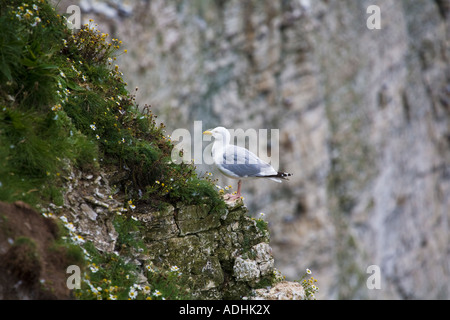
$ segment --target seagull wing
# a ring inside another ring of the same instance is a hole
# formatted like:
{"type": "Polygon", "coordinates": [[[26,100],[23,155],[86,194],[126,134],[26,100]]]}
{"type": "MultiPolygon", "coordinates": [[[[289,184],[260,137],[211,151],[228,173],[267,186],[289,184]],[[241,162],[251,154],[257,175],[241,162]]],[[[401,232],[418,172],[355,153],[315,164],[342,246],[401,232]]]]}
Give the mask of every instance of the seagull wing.
{"type": "Polygon", "coordinates": [[[221,160],[217,164],[220,170],[226,175],[233,178],[256,177],[276,176],[278,172],[269,164],[258,158],[255,154],[244,148],[232,145],[228,145],[224,151],[221,160]]]}

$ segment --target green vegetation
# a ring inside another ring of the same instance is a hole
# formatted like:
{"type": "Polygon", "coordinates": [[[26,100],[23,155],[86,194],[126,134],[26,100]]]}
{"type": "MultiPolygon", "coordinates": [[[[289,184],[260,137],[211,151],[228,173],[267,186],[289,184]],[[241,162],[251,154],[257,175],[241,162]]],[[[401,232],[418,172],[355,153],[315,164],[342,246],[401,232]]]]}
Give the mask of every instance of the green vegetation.
{"type": "Polygon", "coordinates": [[[306,269],[306,271],[303,275],[297,282],[301,284],[303,287],[305,291],[307,301],[308,300],[314,300],[316,299],[315,295],[319,290],[319,289],[316,284],[318,280],[316,279],[312,276],[310,276],[312,272],[311,271],[310,269],[306,269]],[[309,275],[310,277],[311,278],[307,279],[309,275]]]}
{"type": "Polygon", "coordinates": [[[2,1],[0,2],[2,35],[0,42],[0,160],[3,165],[0,169],[0,200],[12,201],[21,199],[33,205],[51,202],[60,203],[65,172],[74,166],[87,170],[99,167],[113,167],[127,170],[129,174],[119,187],[126,194],[126,198],[155,203],[162,202],[175,203],[180,201],[191,204],[206,203],[215,207],[224,206],[212,182],[198,177],[192,165],[172,163],[170,157],[173,146],[164,134],[164,124],[157,125],[149,106],[145,106],[140,111],[134,100],[134,96],[127,91],[119,66],[115,64],[116,55],[125,53],[119,51],[121,43],[117,38],[107,42],[108,35],[96,30],[92,22],[73,34],[66,26],[65,18],[58,15],[46,1],[2,1]]]}

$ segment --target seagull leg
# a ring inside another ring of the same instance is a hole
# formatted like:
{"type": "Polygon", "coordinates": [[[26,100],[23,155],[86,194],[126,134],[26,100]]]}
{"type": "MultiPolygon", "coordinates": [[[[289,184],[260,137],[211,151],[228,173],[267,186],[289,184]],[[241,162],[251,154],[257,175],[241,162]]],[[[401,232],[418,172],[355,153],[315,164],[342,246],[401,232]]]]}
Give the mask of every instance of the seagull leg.
{"type": "Polygon", "coordinates": [[[241,197],[241,186],[242,182],[240,179],[238,182],[238,189],[236,194],[227,194],[225,199],[229,201],[236,200],[240,199],[241,197]]]}
{"type": "Polygon", "coordinates": [[[236,196],[240,198],[241,196],[241,183],[242,183],[240,179],[238,182],[238,188],[236,196]]]}

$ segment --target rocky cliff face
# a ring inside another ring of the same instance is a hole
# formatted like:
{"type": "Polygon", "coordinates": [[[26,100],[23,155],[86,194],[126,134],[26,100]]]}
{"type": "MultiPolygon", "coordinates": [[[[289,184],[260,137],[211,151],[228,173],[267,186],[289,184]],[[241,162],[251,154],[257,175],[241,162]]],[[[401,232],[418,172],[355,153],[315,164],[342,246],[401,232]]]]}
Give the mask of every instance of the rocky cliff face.
{"type": "Polygon", "coordinates": [[[104,254],[120,251],[119,234],[113,223],[116,214],[124,215],[128,219],[134,218],[143,228],[129,232],[143,242],[140,248],[132,247],[125,255],[130,263],[137,265],[140,273],[146,275],[146,265],[156,269],[169,269],[173,266],[177,266],[184,276],[190,290],[189,297],[205,299],[238,299],[251,294],[250,290],[269,285],[275,281],[278,274],[275,268],[271,249],[269,245],[269,235],[266,222],[249,218],[247,208],[241,203],[230,203],[228,207],[219,214],[211,212],[211,208],[205,205],[186,205],[181,203],[175,207],[169,204],[160,205],[160,211],[151,206],[139,205],[132,211],[124,213],[120,202],[106,195],[112,194],[110,182],[116,172],[95,174],[74,173],[69,183],[64,207],[58,212],[70,220],[82,236],[104,254]]]}
{"type": "Polygon", "coordinates": [[[109,3],[109,11],[99,10],[97,1],[81,1],[84,19],[92,17],[115,37],[123,39],[130,53],[120,57],[130,87],[139,86],[137,100],[152,104],[168,127],[168,133],[175,128],[191,128],[194,120],[202,120],[205,127],[221,125],[231,128],[280,128],[280,168],[295,173],[290,182],[282,185],[244,183],[245,202],[253,212],[264,211],[270,223],[271,241],[277,266],[289,277],[296,278],[307,266],[316,271],[321,284],[321,296],[327,298],[449,298],[450,259],[449,242],[450,188],[449,107],[450,99],[448,34],[450,1],[429,1],[425,2],[384,0],[370,1],[212,1],[198,2],[153,1],[109,3]],[[374,4],[381,8],[381,30],[370,30],[366,27],[367,7],[374,4]],[[367,290],[367,266],[377,264],[381,272],[381,290],[367,290]]]}
{"type": "MultiPolygon", "coordinates": [[[[184,285],[180,285],[180,290],[188,290],[187,297],[197,299],[239,299],[243,298],[286,299],[306,299],[304,290],[300,284],[288,283],[288,288],[277,289],[276,293],[264,292],[260,294],[255,289],[269,287],[282,279],[281,274],[275,269],[266,221],[249,218],[247,209],[242,202],[230,204],[221,214],[211,213],[207,206],[194,205],[162,206],[160,211],[139,204],[131,214],[126,212],[116,197],[109,197],[111,189],[107,173],[84,174],[74,169],[70,176],[63,206],[52,206],[52,217],[44,217],[24,203],[19,201],[13,204],[0,203],[1,221],[0,253],[1,261],[0,296],[4,299],[69,299],[75,296],[66,285],[69,274],[65,272],[69,265],[84,266],[84,259],[90,259],[90,254],[71,255],[67,246],[57,242],[61,236],[56,222],[61,219],[70,225],[72,230],[76,230],[76,237],[90,243],[104,256],[116,254],[134,269],[139,287],[149,286],[147,271],[177,269],[184,285]],[[135,221],[144,227],[129,232],[133,238],[143,241],[139,248],[120,243],[120,237],[128,237],[130,234],[120,234],[116,223],[118,214],[135,221]]],[[[95,264],[90,263],[89,268],[98,268],[95,264]]]]}

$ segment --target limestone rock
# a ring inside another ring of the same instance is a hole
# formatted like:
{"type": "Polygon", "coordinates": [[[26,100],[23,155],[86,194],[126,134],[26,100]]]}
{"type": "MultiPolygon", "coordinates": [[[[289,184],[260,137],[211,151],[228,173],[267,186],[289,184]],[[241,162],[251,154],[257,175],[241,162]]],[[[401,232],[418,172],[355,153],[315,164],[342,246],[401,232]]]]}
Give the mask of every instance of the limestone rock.
{"type": "Polygon", "coordinates": [[[237,281],[251,281],[259,278],[260,274],[260,270],[259,269],[256,261],[249,259],[244,259],[241,257],[237,257],[235,261],[235,262],[233,269],[235,278],[236,277],[237,281]]]}
{"type": "Polygon", "coordinates": [[[249,293],[251,289],[261,281],[273,282],[273,259],[268,241],[268,233],[264,230],[260,230],[249,216],[247,209],[242,202],[228,206],[226,214],[212,213],[209,207],[201,206],[185,206],[181,205],[167,209],[166,213],[159,212],[156,216],[151,213],[137,215],[139,220],[143,222],[146,227],[144,238],[150,255],[145,259],[144,264],[151,263],[155,265],[166,266],[176,265],[181,269],[184,275],[188,276],[192,288],[192,292],[195,297],[206,299],[238,298],[249,293]],[[179,231],[167,234],[167,238],[154,236],[156,229],[151,226],[165,220],[168,216],[175,217],[175,222],[172,226],[179,231]],[[251,256],[255,259],[244,259],[243,256],[251,256]]]}
{"type": "Polygon", "coordinates": [[[151,212],[147,212],[145,209],[140,207],[137,209],[136,216],[139,221],[143,222],[145,227],[147,231],[147,240],[152,241],[168,239],[179,234],[179,229],[176,223],[174,215],[175,213],[175,208],[167,203],[165,209],[157,211],[152,210],[151,212]]]}
{"type": "Polygon", "coordinates": [[[248,251],[242,255],[237,257],[234,264],[233,269],[234,276],[236,277],[237,281],[257,282],[261,276],[272,274],[274,270],[274,260],[271,253],[271,249],[268,243],[259,243],[251,248],[249,253],[248,251]],[[250,258],[245,258],[244,256],[248,257],[250,258]]]}
{"type": "Polygon", "coordinates": [[[220,226],[220,217],[216,215],[209,214],[210,209],[206,206],[194,206],[182,206],[178,209],[178,213],[176,218],[176,222],[180,230],[180,234],[181,236],[208,230],[220,226]]]}
{"type": "Polygon", "coordinates": [[[98,172],[94,180],[94,175],[90,174],[84,176],[83,173],[72,168],[70,175],[67,181],[66,193],[64,195],[64,204],[63,209],[58,211],[74,224],[82,237],[93,242],[97,249],[104,252],[113,252],[118,235],[112,223],[112,214],[121,210],[122,204],[111,197],[107,199],[104,195],[111,195],[111,187],[108,179],[103,172],[98,172]]]}
{"type": "Polygon", "coordinates": [[[254,296],[251,297],[252,300],[304,300],[306,296],[304,289],[300,283],[294,282],[283,281],[278,283],[274,286],[270,288],[262,289],[258,289],[254,290],[254,296]]]}

